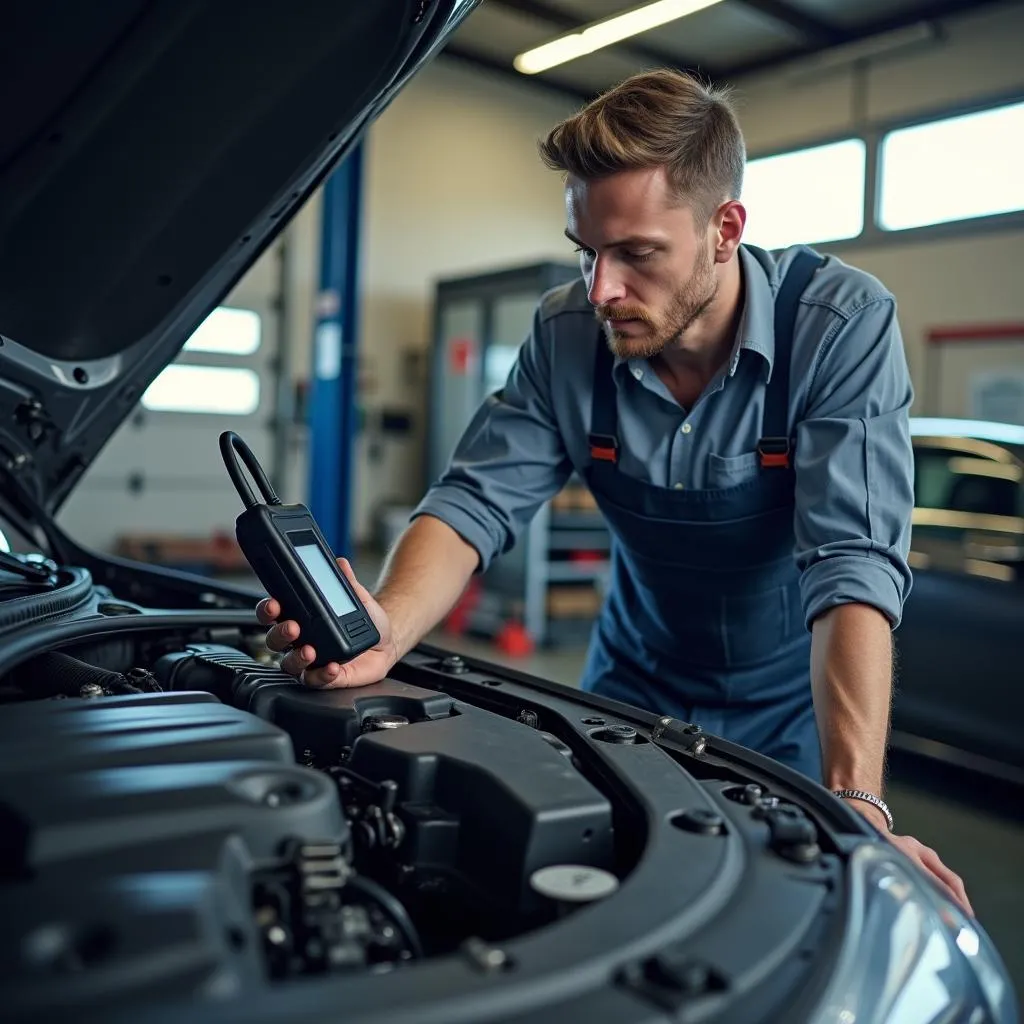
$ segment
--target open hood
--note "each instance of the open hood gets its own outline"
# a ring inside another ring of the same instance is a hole
[[[29,520],[52,515],[149,385],[416,70],[431,58],[479,0],[386,0],[325,4],[315,0],[108,0],[101,4],[50,1],[16,5],[6,13],[0,40],[0,378],[0,494]]]

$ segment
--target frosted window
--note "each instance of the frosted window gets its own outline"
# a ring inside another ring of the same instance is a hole
[[[260,380],[256,373],[249,369],[173,364],[166,367],[143,394],[142,403],[145,408],[156,411],[237,415],[249,415],[258,409],[260,397]]]
[[[883,230],[899,230],[1024,210],[1024,173],[1021,166],[1024,153],[1024,102],[1011,105],[893,131],[883,138],[881,152],[879,221]]]
[[[184,347],[185,351],[212,353],[241,356],[254,354],[261,344],[261,317],[253,310],[228,307],[220,307],[212,311],[190,338]]]
[[[743,241],[769,249],[779,248],[798,243],[812,244],[857,237],[863,229],[866,147],[861,139],[850,139],[750,161],[747,166],[742,199],[748,215]]]

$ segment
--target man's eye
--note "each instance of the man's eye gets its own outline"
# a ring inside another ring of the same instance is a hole
[[[593,250],[586,248],[582,246],[576,246],[574,251],[578,254],[582,254],[588,259],[594,259],[594,254]]]
[[[644,262],[650,259],[654,256],[655,252],[654,250],[646,250],[642,251],[627,251],[624,255],[633,262]]]

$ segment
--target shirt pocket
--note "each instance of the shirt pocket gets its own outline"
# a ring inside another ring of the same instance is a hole
[[[759,454],[754,451],[736,456],[723,456],[713,453],[708,454],[707,469],[707,489],[723,489],[746,483],[757,476],[759,468]]]

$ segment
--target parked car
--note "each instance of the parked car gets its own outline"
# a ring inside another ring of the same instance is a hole
[[[4,1020],[327,1022],[723,1021],[846,1024],[851,1021],[1017,1021],[1014,993],[991,941],[857,813],[793,771],[693,727],[424,645],[380,684],[352,691],[311,691],[281,672],[253,618],[253,591],[84,549],[53,517],[144,390],[405,81],[427,61],[474,4],[457,0],[189,4],[169,2],[23,5],[6,23],[0,92],[0,519],[11,549],[0,556],[0,973]]]
[[[1024,785],[1024,533],[1024,426],[961,419],[915,418],[911,421],[916,471],[911,563],[916,577],[897,635],[898,672],[893,714],[892,745]]]

